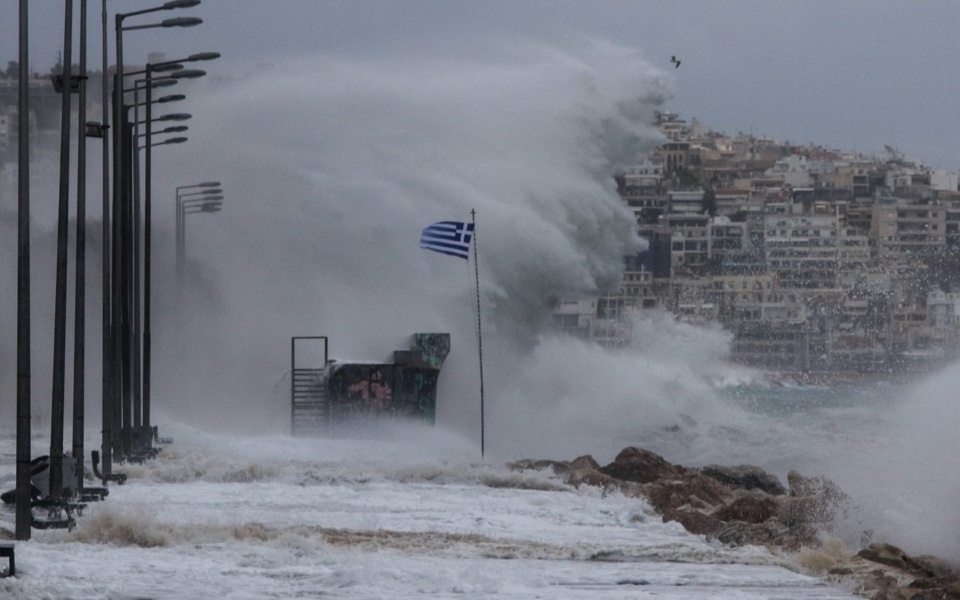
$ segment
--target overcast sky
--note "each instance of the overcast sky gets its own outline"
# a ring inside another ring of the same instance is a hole
[[[871,153],[889,144],[936,166],[955,170],[960,164],[960,128],[955,113],[960,104],[960,57],[955,44],[960,5],[952,0],[917,3],[902,1],[817,1],[772,3],[764,1],[506,0],[471,2],[436,0],[206,0],[196,8],[129,18],[128,24],[150,23],[171,16],[199,15],[205,22],[195,29],[130,31],[124,37],[128,63],[142,62],[150,51],[161,51],[172,57],[208,50],[220,51],[224,58],[205,67],[212,75],[237,76],[274,64],[287,55],[361,55],[369,58],[448,54],[466,58],[491,50],[491,38],[505,43],[542,42],[561,47],[591,37],[638,49],[652,62],[676,78],[676,93],[668,107],[721,131],[754,133],[797,142],[810,142]],[[44,72],[57,59],[63,29],[62,2],[47,0],[31,3],[31,63]],[[14,60],[17,54],[17,1],[0,0],[0,61]],[[99,64],[101,2],[90,2],[91,63]],[[130,11],[156,6],[159,2],[109,0],[108,9]],[[673,54],[683,62],[677,70],[668,62]]]

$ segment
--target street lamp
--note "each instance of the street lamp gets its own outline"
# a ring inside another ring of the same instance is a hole
[[[181,230],[181,203],[183,198],[190,196],[201,194],[211,194],[222,193],[222,189],[208,189],[211,188],[218,188],[222,184],[218,181],[208,181],[195,184],[180,186],[176,188],[176,269],[178,282],[182,282],[183,270],[183,248]],[[182,190],[191,190],[194,189],[201,189],[204,191],[189,193],[181,193]]]
[[[30,290],[30,205],[29,119],[23,117],[29,114],[28,0],[19,0],[19,11],[18,116],[18,239],[17,322],[17,374],[16,509],[15,538],[21,541],[29,540],[32,534],[31,489],[31,371]]]
[[[223,190],[219,188],[213,188],[200,191],[179,195],[177,199],[177,226],[176,230],[177,258],[178,264],[182,265],[184,260],[183,214],[186,214],[186,207],[195,203],[202,202],[221,201],[223,198]]]
[[[146,128],[144,196],[144,231],[143,282],[143,338],[142,359],[143,363],[141,387],[142,399],[142,431],[149,432],[151,425],[152,355],[152,171],[152,146],[157,145],[166,145],[187,142],[187,137],[175,137],[156,144],[152,143],[152,93],[156,83],[201,77],[205,75],[205,71],[197,69],[178,69],[163,77],[154,78],[153,73],[181,63],[216,59],[220,54],[211,52],[189,56],[185,59],[154,64],[148,64],[145,70],[146,106]],[[186,119],[175,118],[159,119],[159,120],[172,121],[181,121]]]
[[[181,200],[180,221],[181,261],[185,259],[186,219],[186,214],[209,213],[215,213],[221,210],[223,203],[223,196],[211,196],[198,198]]]
[[[61,100],[60,147],[60,158],[56,255],[56,261],[52,391],[48,499],[59,500],[62,492],[64,455],[63,448],[65,388],[67,281],[68,257],[69,166],[70,124],[70,97],[72,89],[71,67],[72,63],[72,0],[65,0],[64,42],[62,80],[64,85]]]
[[[151,24],[124,26],[124,20],[130,17],[159,11],[193,7],[199,4],[200,0],[171,0],[159,6],[115,15],[116,57],[117,68],[114,86],[114,129],[113,133],[114,155],[113,188],[114,192],[113,267],[111,310],[111,403],[114,424],[128,420],[132,387],[131,361],[141,359],[132,355],[130,345],[131,340],[129,328],[133,310],[129,263],[135,257],[131,256],[133,225],[128,192],[129,173],[124,171],[124,159],[129,157],[130,147],[123,142],[127,127],[123,123],[124,64],[122,32],[159,27],[189,27],[202,23],[201,19],[193,17],[178,17]],[[109,476],[112,462],[108,449],[116,446],[112,438],[112,426],[104,423],[104,473]],[[123,442],[121,451],[130,452],[130,429],[121,427]],[[106,11],[104,1],[104,21]]]
[[[173,126],[167,127],[161,130],[152,132],[155,136],[157,134],[174,133],[187,131],[189,128],[184,125],[179,126]],[[137,137],[144,137],[148,135],[146,133],[137,134]]]

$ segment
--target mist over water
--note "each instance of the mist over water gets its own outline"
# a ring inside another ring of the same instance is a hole
[[[492,53],[486,60],[428,58],[370,61],[319,56],[291,60],[227,85],[205,89],[192,151],[170,156],[167,166],[189,181],[223,180],[227,196],[222,213],[187,218],[192,292],[202,283],[205,299],[183,297],[187,352],[167,347],[168,372],[189,372],[192,352],[202,354],[210,389],[237,391],[228,419],[248,409],[259,422],[271,387],[289,367],[289,337],[295,335],[330,335],[331,355],[339,360],[385,360],[417,331],[450,331],[454,347],[441,376],[439,423],[475,435],[479,424],[476,302],[472,264],[418,248],[420,229],[437,220],[477,218],[485,377],[492,412],[503,391],[523,382],[524,361],[537,359],[543,326],[555,301],[617,286],[624,256],[643,248],[631,214],[617,197],[613,175],[661,140],[650,124],[669,91],[669,82],[634,50],[596,44],[570,52],[524,45]],[[272,409],[284,412],[286,399],[280,398]]]

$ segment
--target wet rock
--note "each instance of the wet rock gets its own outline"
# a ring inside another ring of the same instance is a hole
[[[713,479],[699,475],[689,475],[679,479],[661,480],[643,485],[642,489],[651,505],[661,513],[688,505],[700,509],[710,509],[723,505],[732,497],[729,489]]]
[[[714,512],[713,516],[723,521],[739,521],[758,524],[763,523],[777,515],[779,507],[777,501],[772,498],[743,497],[737,499],[728,505],[722,507]]]
[[[960,600],[960,586],[955,582],[948,582],[948,583],[917,591],[911,596],[909,596],[909,600]],[[916,583],[909,585],[906,591],[908,595],[916,590]]]
[[[600,468],[600,472],[620,480],[641,483],[649,483],[662,478],[670,479],[678,476],[672,465],[661,456],[648,450],[636,447],[627,447],[618,454],[613,463]]]
[[[697,510],[687,509],[671,510],[663,513],[663,521],[668,522],[675,521],[679,523],[688,531],[695,534],[711,536],[717,534],[726,525],[718,519],[712,516]]]
[[[901,590],[898,582],[896,578],[886,575],[881,575],[871,582],[871,588],[875,588],[876,592],[869,596],[874,600],[908,600]]]
[[[778,539],[789,534],[786,528],[778,527],[776,521],[772,520],[771,522],[761,523],[753,523],[739,522],[727,523],[714,537],[720,542],[733,545],[768,545],[775,544]]]
[[[925,565],[909,556],[901,549],[891,544],[881,543],[874,543],[858,552],[858,556],[870,561],[894,567],[912,574],[918,577],[936,577],[936,573]]]
[[[672,464],[656,453],[637,447],[626,447],[611,464],[601,468],[591,456],[582,456],[570,462],[524,460],[509,464],[512,469],[550,469],[575,486],[588,485],[616,491],[630,497],[642,497],[661,515],[664,522],[677,522],[690,532],[731,545],[760,545],[792,551],[820,547],[822,531],[830,531],[835,519],[844,515],[850,504],[849,497],[826,477],[805,477],[793,470],[787,475],[788,490],[773,476],[757,467],[746,465],[731,467],[712,465],[700,469]],[[862,596],[875,600],[960,600],[960,578],[947,563],[932,557],[911,557],[892,544],[870,543],[870,534],[866,531],[864,543],[868,545],[856,555],[831,566],[827,572],[833,577],[855,582]]]
[[[741,465],[732,467],[717,465],[708,465],[699,470],[701,474],[715,479],[729,486],[750,490],[757,489],[772,495],[786,495],[786,490],[777,477],[768,473],[759,467],[748,465]]]
[[[569,463],[569,468],[572,470],[578,470],[589,469],[598,470],[600,467],[599,463],[590,455],[584,455],[575,459]]]

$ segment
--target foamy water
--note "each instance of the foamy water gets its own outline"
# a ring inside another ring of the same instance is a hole
[[[178,440],[154,461],[124,468],[131,478],[124,486],[113,485],[107,501],[89,506],[74,532],[35,531],[33,541],[16,545],[19,577],[0,580],[0,590],[12,598],[73,597],[179,598],[183,597],[268,598],[313,597],[430,597],[703,598],[849,598],[849,592],[832,588],[805,574],[796,557],[776,556],[757,548],[728,548],[687,533],[676,523],[664,524],[644,501],[591,488],[572,489],[548,472],[514,473],[497,464],[467,460],[476,449],[457,445],[444,434],[419,432],[415,441],[319,440],[214,436],[184,426],[165,426]],[[1,507],[0,524],[12,529],[13,510]],[[13,465],[5,457],[0,473],[4,481],[12,480]],[[5,434],[2,456],[9,457],[12,445]]]

